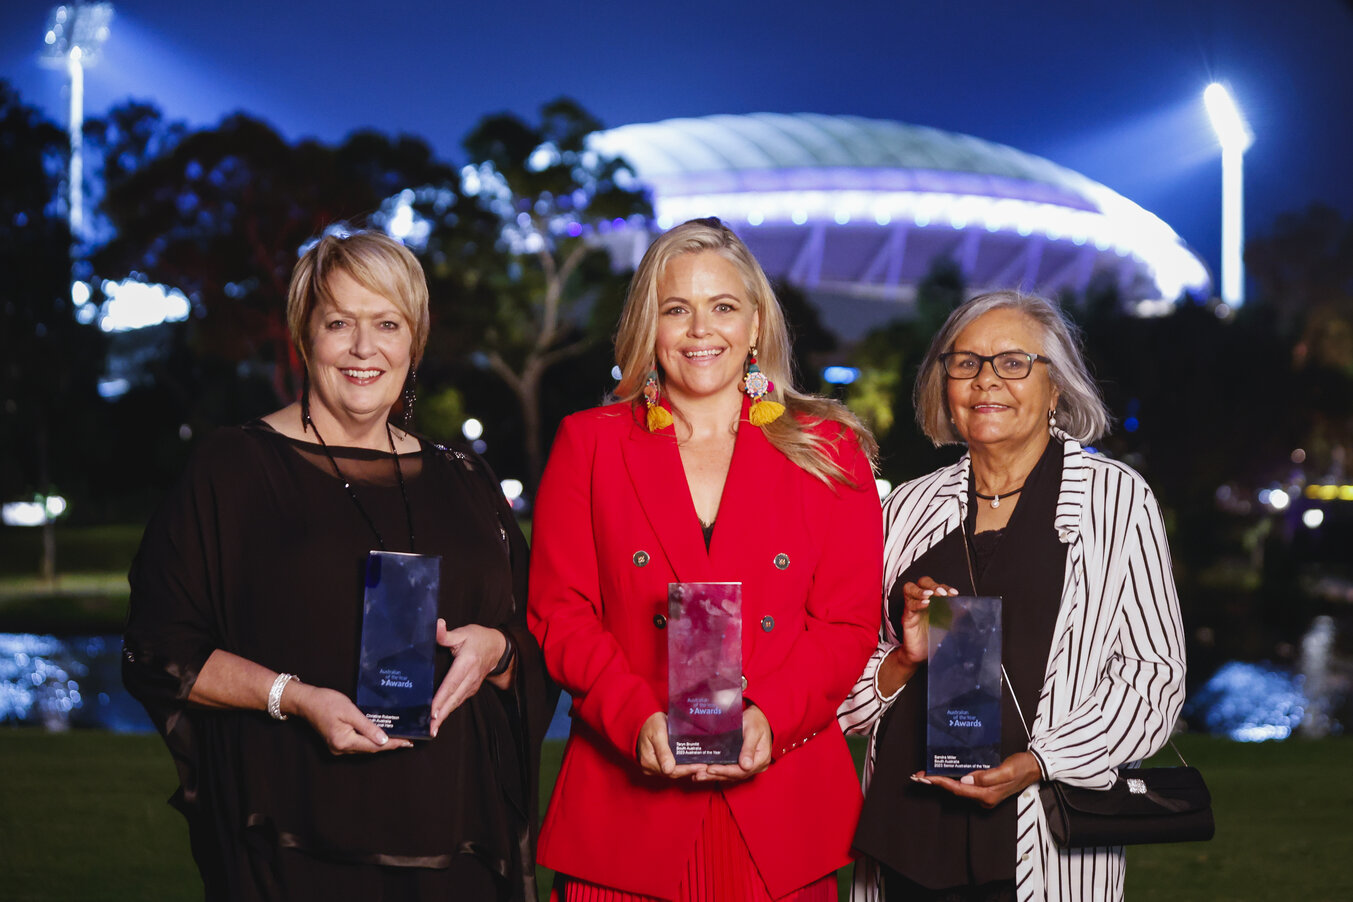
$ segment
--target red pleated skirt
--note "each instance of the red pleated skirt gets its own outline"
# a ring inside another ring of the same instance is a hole
[[[778,898],[770,895],[728,806],[722,792],[710,792],[711,800],[675,898],[677,902],[837,902],[837,885],[834,871],[808,885]],[[557,876],[550,902],[661,902],[655,897],[619,890],[562,876]]]

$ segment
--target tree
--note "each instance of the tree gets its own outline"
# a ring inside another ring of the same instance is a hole
[[[194,303],[188,338],[200,358],[228,362],[238,371],[267,374],[276,402],[290,401],[299,390],[299,364],[286,326],[285,305],[288,283],[300,248],[330,225],[347,220],[364,220],[381,210],[382,202],[406,186],[451,181],[454,171],[435,160],[426,144],[414,138],[391,139],[371,132],[358,132],[336,149],[312,140],[290,145],[265,124],[238,113],[214,128],[186,134],[158,155],[139,155],[123,150],[104,167],[117,177],[109,181],[103,209],[117,233],[95,259],[99,270],[109,276],[136,275],[180,288]],[[142,133],[124,126],[122,132],[134,138]],[[182,392],[187,398],[203,394],[200,390]]]
[[[601,156],[587,146],[586,138],[601,124],[572,100],[560,99],[542,106],[539,123],[531,124],[507,112],[485,117],[465,139],[464,146],[472,162],[463,168],[453,220],[433,232],[427,252],[435,274],[456,302],[444,325],[458,330],[463,351],[478,355],[488,369],[509,388],[520,410],[527,475],[532,488],[539,481],[544,461],[542,400],[546,377],[557,364],[584,354],[611,332],[626,278],[613,270],[602,240],[620,225],[646,224],[652,208],[624,161]]]
[[[83,452],[91,437],[98,404],[95,386],[101,356],[99,332],[76,323],[71,299],[70,236],[59,194],[67,147],[64,132],[23,101],[6,82],[0,81],[0,266],[6,275],[0,290],[3,327],[0,331],[0,497],[44,496],[83,480]],[[56,574],[53,533],[48,522],[42,571],[49,581]]]
[[[966,298],[966,287],[959,267],[946,257],[935,260],[924,279],[918,283],[914,316],[908,319],[895,319],[868,332],[853,351],[851,359],[861,376],[845,391],[848,402],[872,427],[879,442],[882,474],[895,482],[913,478],[948,461],[953,455],[934,448],[916,424],[912,393],[920,363],[932,339],[950,313]]]

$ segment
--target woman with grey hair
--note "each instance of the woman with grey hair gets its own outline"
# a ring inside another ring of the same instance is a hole
[[[921,365],[914,396],[918,423],[935,445],[965,443],[968,451],[958,462],[900,486],[886,502],[883,624],[877,648],[838,715],[844,730],[871,736],[865,772],[866,802],[853,845],[865,857],[856,874],[854,899],[1003,900],[1122,898],[1124,886],[1123,848],[1059,849],[1050,835],[1037,790],[1044,779],[1101,790],[1112,785],[1119,767],[1151,755],[1165,743],[1183,700],[1184,662],[1182,631],[1165,533],[1157,502],[1139,473],[1082,447],[1107,431],[1109,418],[1071,326],[1052,302],[1008,290],[974,297],[949,315]],[[927,612],[932,597],[961,595],[1002,597],[1003,667],[999,764],[954,778],[926,772]]]

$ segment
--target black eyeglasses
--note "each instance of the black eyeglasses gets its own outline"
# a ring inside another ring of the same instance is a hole
[[[957,380],[974,378],[979,374],[984,363],[990,363],[993,371],[997,377],[1010,380],[1019,380],[1029,377],[1034,361],[1050,364],[1051,360],[1041,355],[1017,351],[1008,351],[993,355],[979,355],[971,352],[955,351],[939,355],[939,359],[948,377]]]

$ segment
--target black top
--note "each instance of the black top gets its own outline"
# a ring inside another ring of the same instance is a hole
[[[1009,691],[1011,684],[1031,725],[1051,647],[1064,576],[1066,548],[1057,538],[1054,521],[1061,480],[1063,445],[1052,440],[1025,483],[1021,499],[1005,529],[973,535],[977,501],[973,481],[969,477],[968,518],[963,531],[952,531],[897,577],[889,596],[889,616],[899,636],[904,601],[901,586],[925,575],[970,594],[1002,596],[1002,656],[1010,681],[1002,695],[1001,758],[1028,749],[1028,738]],[[925,768],[927,669],[921,666],[884,717],[877,736],[875,768],[855,839],[855,848],[917,883],[936,889],[1014,879],[1017,798],[1011,797],[989,810],[940,788],[910,782],[909,775]],[[965,532],[974,542],[967,555],[963,546]],[[976,587],[969,576],[969,559],[976,574]]]
[[[400,457],[420,552],[443,557],[439,612],[450,628],[469,623],[506,628],[517,643],[519,671],[512,691],[502,692],[487,684],[443,723],[438,737],[409,749],[371,755],[334,756],[303,718],[275,722],[265,712],[205,710],[184,702],[204,662],[217,647],[353,698],[361,627],[364,560],[376,541],[318,445],[292,440],[259,422],[215,432],[194,455],[183,478],[148,526],[130,575],[131,605],[125,639],[123,674],[128,689],[145,705],[174,756],[182,784],[173,801],[189,820],[193,849],[210,898],[261,899],[274,897],[275,886],[249,859],[281,847],[301,849],[332,860],[445,869],[459,852],[474,855],[509,885],[512,898],[534,898],[531,832],[534,828],[539,745],[550,715],[540,650],[525,626],[527,555],[525,542],[487,466],[472,454],[424,442],[422,451]],[[331,452],[391,551],[410,551],[405,509],[390,453],[335,447]],[[438,647],[437,683],[451,666],[448,651]]]

